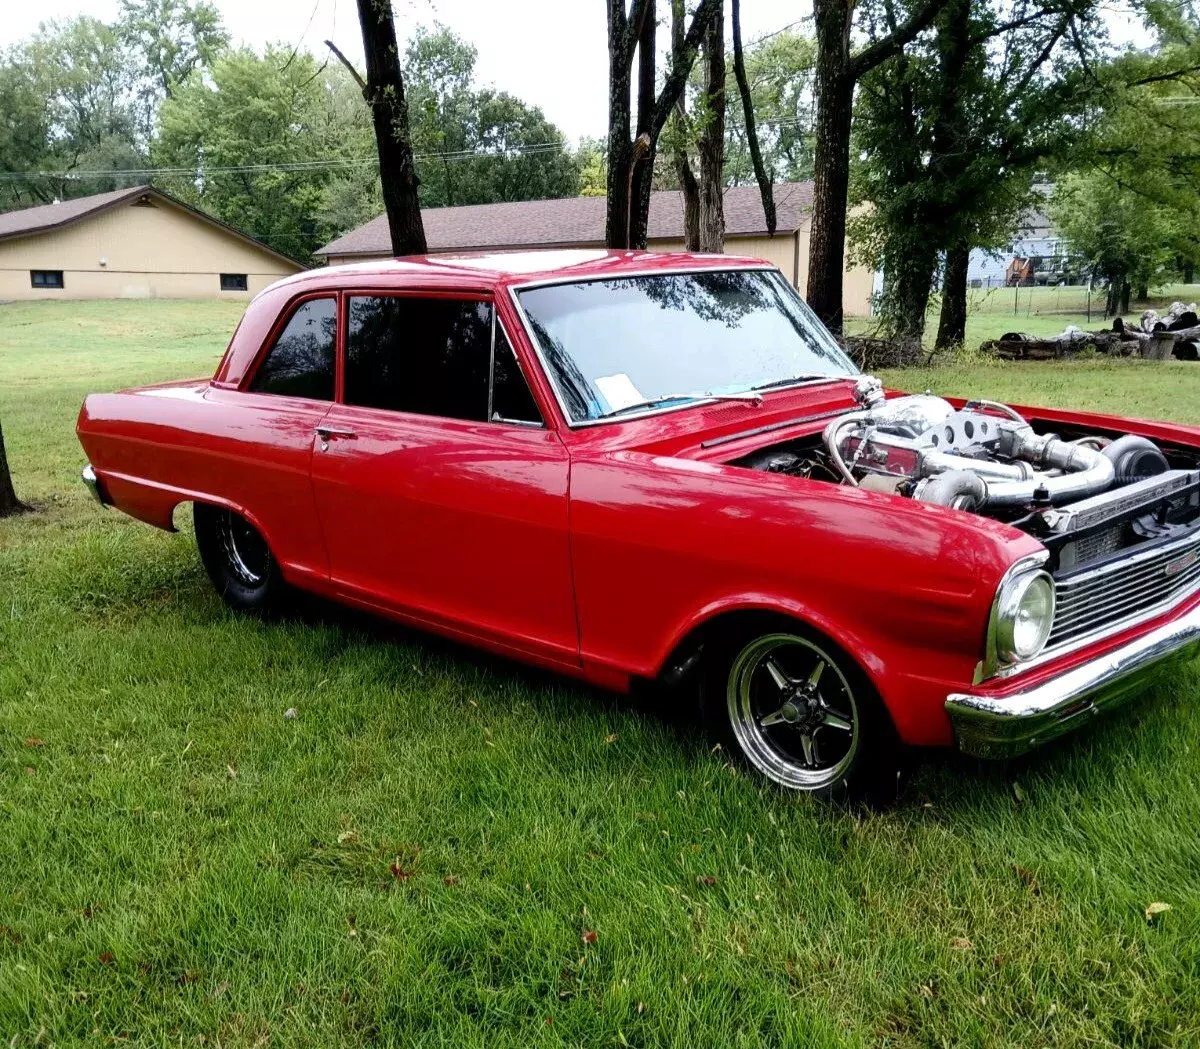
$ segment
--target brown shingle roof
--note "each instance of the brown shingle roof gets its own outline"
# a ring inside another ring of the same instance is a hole
[[[68,225],[146,192],[149,187],[142,185],[0,214],[0,239],[4,239],[41,233]]]
[[[430,253],[530,246],[603,245],[607,201],[602,197],[571,198],[424,209],[422,215]],[[739,186],[725,190],[726,234],[732,236],[767,233],[758,186]],[[319,249],[315,254],[323,256],[391,255],[387,218],[382,215]],[[679,191],[656,191],[650,196],[649,235],[650,240],[683,239],[683,202]],[[776,184],[777,232],[790,233],[800,228],[812,198],[812,182]]]
[[[63,201],[0,214],[0,241],[35,235],[62,228],[144,196],[163,200],[224,231],[274,256],[298,267],[303,267],[299,261],[273,249],[269,245],[165,192],[148,185],[138,185],[132,187]]]

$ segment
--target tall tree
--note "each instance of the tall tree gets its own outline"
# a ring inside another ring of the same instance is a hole
[[[864,159],[853,179],[850,203],[861,206],[850,226],[857,257],[884,271],[884,291],[878,306],[884,329],[894,336],[920,340],[939,265],[944,259],[943,304],[938,343],[944,347],[961,341],[965,330],[967,268],[971,249],[997,247],[1010,240],[1020,218],[1037,200],[1031,189],[1036,170],[1069,148],[1095,92],[1077,57],[1099,56],[1104,32],[1102,20],[1092,18],[1094,0],[1041,0],[1014,11],[993,0],[950,0],[935,20],[934,32],[911,44],[862,80],[855,135]],[[882,0],[868,9],[884,33],[892,32],[897,18],[894,0]]]
[[[378,155],[383,199],[387,215],[393,255],[425,254],[427,247],[418,194],[419,182],[416,170],[399,52],[390,0],[357,0],[367,72],[363,92],[371,111]]]
[[[682,92],[676,106],[675,163],[684,200],[685,247],[693,252],[722,253],[724,246],[724,169],[726,82],[723,12],[718,10],[702,38],[701,82],[690,117],[686,109],[686,91]],[[683,0],[672,0],[672,51],[682,50],[684,39]],[[688,147],[694,142],[699,161],[699,178],[693,173]]]
[[[339,119],[329,100],[345,91],[340,69],[321,70],[312,55],[269,46],[261,56],[248,49],[227,52],[215,61],[210,77],[192,77],[162,104],[153,155],[156,166],[188,168],[189,175],[173,181],[163,180],[164,187],[287,254],[304,260],[336,231],[319,222],[327,203],[326,190],[333,177],[330,161],[358,162],[370,138]]]
[[[856,0],[814,0],[814,19],[816,30],[816,110],[814,183],[806,299],[822,321],[834,332],[841,332],[852,107],[855,87],[860,78],[893,56],[931,24],[948,0],[921,0],[907,19],[898,23],[892,33],[879,37],[857,52],[851,48]]]
[[[229,36],[223,26],[218,9],[206,0],[122,0],[120,15],[115,27],[118,36],[132,52],[139,67],[140,81],[137,91],[143,111],[143,123],[147,139],[152,132],[158,105],[169,96],[195,72],[210,68],[215,59],[229,45]]]
[[[655,0],[634,0],[627,13],[624,0],[607,0],[609,65],[608,202],[606,221],[606,243],[611,247],[645,247],[654,161],[659,137],[680,96],[708,25],[722,8],[722,0],[700,0],[679,48],[672,48],[670,66],[661,89],[656,93],[656,23]],[[634,57],[638,60],[636,114],[632,99]]]
[[[403,69],[422,204],[426,207],[448,206],[574,196],[579,192],[579,160],[566,149],[562,132],[544,117],[543,112],[506,93],[489,88],[479,89],[474,85],[475,48],[442,26],[431,31],[419,29],[407,47]]]

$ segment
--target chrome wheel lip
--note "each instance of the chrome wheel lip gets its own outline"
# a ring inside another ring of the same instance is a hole
[[[857,754],[860,743],[860,713],[854,693],[836,660],[818,645],[798,635],[787,633],[773,633],[756,638],[741,649],[733,661],[727,681],[727,708],[732,730],[743,753],[757,771],[773,782],[786,788],[804,791],[818,790],[834,784],[843,777]],[[850,707],[851,741],[846,753],[836,762],[825,767],[806,767],[784,753],[772,743],[754,712],[751,684],[755,674],[772,654],[787,647],[800,647],[815,655],[824,665],[824,672],[835,674]]]
[[[249,587],[260,587],[266,582],[270,555],[264,544],[264,550],[267,563],[262,566],[262,571],[256,571],[248,562],[246,553],[239,544],[236,526],[240,524],[249,531],[253,527],[239,518],[231,511],[224,511],[220,517],[219,530],[221,545],[229,568],[241,583]]]

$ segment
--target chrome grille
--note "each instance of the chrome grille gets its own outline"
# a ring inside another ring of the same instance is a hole
[[[1050,648],[1139,614],[1169,607],[1200,588],[1200,532],[1183,540],[1130,555],[1126,559],[1055,581],[1057,603],[1053,628],[1046,646]]]

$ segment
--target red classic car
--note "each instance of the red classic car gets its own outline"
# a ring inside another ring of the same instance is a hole
[[[77,428],[89,461],[83,475],[102,503],[169,530],[178,504],[193,503],[199,555],[229,605],[257,612],[283,603],[293,588],[308,590],[614,689],[652,678],[689,690],[723,743],[776,784],[831,796],[891,779],[901,747],[955,745],[978,756],[1011,756],[1059,735],[1144,685],[1148,673],[1191,651],[1200,636],[1200,431],[1164,423],[887,393],[855,367],[774,267],[750,259],[599,251],[418,258],[315,270],[276,283],[251,302],[214,377],[87,397]]]

